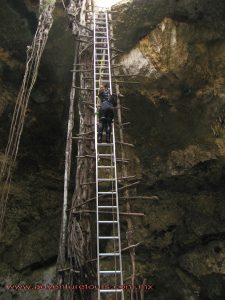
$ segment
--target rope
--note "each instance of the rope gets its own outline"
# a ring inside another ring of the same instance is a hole
[[[33,40],[32,45],[27,47],[27,58],[25,72],[23,80],[16,102],[12,119],[8,141],[5,152],[5,158],[2,164],[0,174],[0,181],[3,185],[1,190],[0,207],[0,230],[2,229],[6,208],[13,170],[17,156],[21,136],[23,129],[26,112],[30,95],[33,87],[36,81],[37,76],[41,58],[47,41],[49,32],[51,28],[53,21],[52,15],[55,5],[55,0],[51,4],[47,4],[42,7],[42,11],[40,15],[37,29]]]

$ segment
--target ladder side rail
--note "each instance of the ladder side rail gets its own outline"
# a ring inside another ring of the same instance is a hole
[[[114,142],[113,148],[113,152],[115,160],[114,161],[114,171],[115,181],[116,199],[116,204],[117,208],[116,212],[117,216],[117,220],[118,236],[118,240],[119,254],[120,252],[119,259],[119,264],[121,273],[120,274],[120,285],[123,286],[123,280],[122,263],[122,253],[121,240],[120,223],[119,206],[118,188],[118,184],[117,169],[116,155],[115,138],[115,128],[114,125],[112,129],[113,131],[113,144]],[[124,293],[122,290],[122,300],[124,300]]]
[[[95,144],[96,164],[96,215],[97,243],[97,272],[98,292],[98,299],[100,299],[100,275],[99,256],[99,222],[98,195],[98,154],[97,135],[97,126],[98,122],[97,115],[97,104],[96,97],[97,99],[96,86],[96,15],[95,11],[93,15],[94,27],[94,59],[93,57],[94,63],[94,99],[95,127]]]
[[[116,204],[117,208],[116,212],[117,216],[118,239],[119,253],[120,253],[119,257],[120,275],[120,285],[123,286],[123,280],[122,263],[121,244],[120,224],[119,209],[118,189],[117,167],[116,156],[116,151],[115,134],[115,130],[114,121],[112,125],[113,143],[113,148],[114,168],[115,185],[116,195]],[[110,90],[111,95],[112,93],[112,83],[111,70],[110,51],[110,41],[109,32],[108,15],[106,11],[106,24],[107,38],[108,52],[109,76]],[[122,299],[123,300],[124,300],[124,292],[122,289],[122,295],[121,293]]]
[[[108,19],[108,15],[106,11],[105,15],[106,21],[106,30],[107,40],[108,60],[108,64],[109,76],[110,94],[112,94],[112,87],[111,72],[111,68],[110,53],[110,43],[109,34]]]

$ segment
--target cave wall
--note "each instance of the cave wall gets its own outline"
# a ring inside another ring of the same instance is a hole
[[[225,298],[224,257],[225,231],[224,190],[225,168],[224,121],[225,95],[224,88],[225,48],[224,1],[164,0],[129,0],[115,7],[120,13],[115,16],[114,32],[117,46],[125,52],[119,58],[123,74],[136,74],[133,79],[141,82],[137,85],[120,86],[125,95],[124,104],[131,109],[124,116],[133,123],[127,133],[128,141],[135,144],[135,157],[130,153],[133,162],[138,162],[138,167],[132,167],[142,179],[138,189],[139,194],[158,196],[158,200],[139,200],[131,205],[133,210],[145,213],[145,217],[135,219],[135,240],[142,243],[136,250],[138,284],[145,279],[155,285],[154,289],[145,293],[145,299],[218,300]],[[5,291],[4,283],[47,283],[54,282],[55,267],[58,245],[62,198],[65,135],[72,61],[74,44],[66,18],[57,6],[54,26],[43,58],[37,83],[31,97],[8,205],[5,232],[0,241],[0,276],[1,280],[0,299],[55,299],[55,293],[44,291]],[[37,23],[37,1],[1,0],[0,23],[0,159],[4,152],[14,103],[23,75],[26,51],[26,47],[31,41]],[[124,253],[124,278],[130,277],[130,260]],[[122,234],[125,247],[126,243],[125,230]]]
[[[40,71],[33,91],[31,95],[25,121],[17,162],[13,176],[6,214],[4,232],[0,239],[0,276],[1,280],[0,291],[0,299],[44,299],[55,298],[55,293],[51,291],[27,291],[5,290],[5,284],[20,283],[28,284],[41,283],[55,283],[55,267],[58,251],[59,236],[63,194],[64,155],[71,77],[71,72],[73,61],[74,40],[67,20],[62,9],[57,5],[54,17],[55,21],[41,62]],[[26,58],[26,46],[30,45],[37,26],[38,8],[38,1],[7,1],[1,0],[0,21],[0,142],[0,160],[3,158],[15,102],[23,77]]]
[[[128,132],[129,141],[135,144],[136,155],[140,162],[142,181],[138,189],[140,194],[158,196],[159,200],[139,200],[133,204],[133,211],[145,212],[145,218],[135,220],[136,241],[142,244],[136,249],[137,267],[137,280],[141,283],[144,278],[155,285],[154,290],[146,294],[146,299],[225,299],[224,256],[224,191],[225,169],[224,149],[225,119],[224,77],[225,67],[225,40],[224,36],[225,26],[225,1],[137,1],[133,0],[114,7],[121,13],[115,16],[116,20],[114,30],[117,39],[116,46],[125,51],[118,60],[124,75],[135,75],[126,79],[141,82],[135,85],[124,85],[122,89],[126,96],[125,103],[130,109],[125,115],[132,124]],[[130,267],[127,259],[125,270]]]

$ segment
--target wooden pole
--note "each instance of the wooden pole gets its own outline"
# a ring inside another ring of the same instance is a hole
[[[133,223],[132,219],[129,214],[130,214],[131,208],[129,200],[129,191],[126,187],[130,185],[128,185],[124,187],[124,195],[126,200],[127,220],[127,229],[128,227],[127,235],[128,247],[129,247],[131,262],[132,269],[131,280],[131,285],[134,286],[135,284],[136,271],[135,256],[135,248],[130,246],[134,244],[133,231]],[[118,112],[118,123],[122,125],[122,116],[120,100],[119,94],[120,95],[119,89],[119,85],[117,83],[116,87],[116,91],[118,102],[118,106],[119,108],[117,114]],[[121,125],[119,128],[119,132],[121,144],[121,158],[125,157],[124,139],[123,128]],[[122,167],[122,176],[124,177],[128,177],[128,171],[127,167],[124,164]],[[134,289],[131,289],[130,292],[131,300],[134,300]]]

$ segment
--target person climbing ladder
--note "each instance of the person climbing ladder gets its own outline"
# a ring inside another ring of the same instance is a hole
[[[102,143],[103,130],[104,131],[105,129],[106,135],[106,143],[110,143],[111,132],[112,128],[112,121],[114,117],[114,108],[117,104],[116,95],[111,95],[107,84],[105,84],[100,86],[100,88],[98,96],[99,97],[101,102],[100,104],[99,115],[98,136],[98,143]]]

